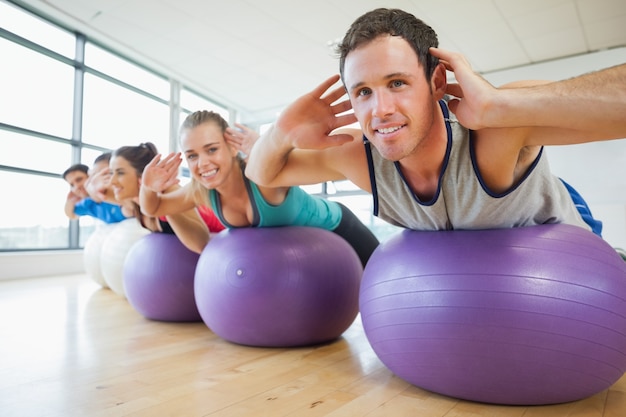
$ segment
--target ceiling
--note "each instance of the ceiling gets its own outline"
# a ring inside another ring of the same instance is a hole
[[[626,45],[626,0],[318,0],[312,1],[278,0],[28,0],[22,2],[112,48],[181,81],[252,118],[275,113],[295,98],[338,71],[338,62],[329,44],[341,38],[352,21],[364,12],[377,7],[397,7],[411,12],[429,24],[438,32],[441,47],[464,53],[477,71],[488,72]]]

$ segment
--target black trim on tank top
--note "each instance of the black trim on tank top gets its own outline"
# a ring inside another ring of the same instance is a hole
[[[444,161],[444,165],[439,176],[437,192],[433,198],[427,202],[422,202],[410,188],[400,168],[399,162],[394,161],[394,165],[399,175],[411,193],[412,197],[418,204],[426,206],[432,205],[436,202],[441,191],[441,180],[445,172],[448,165],[452,146],[452,130],[450,122],[448,109],[443,99],[438,101],[439,105],[443,114],[446,127],[447,137],[447,146]],[[379,206],[377,189],[370,141],[363,134],[363,141],[365,148],[373,199],[373,214],[378,217]]]
[[[218,218],[222,223],[222,224],[228,228],[254,227],[258,227],[260,221],[260,217],[259,212],[253,192],[249,179],[245,175],[245,162],[242,160],[240,160],[240,170],[241,168],[244,183],[251,205],[253,212],[253,220],[250,226],[234,226],[228,222],[225,218],[223,213],[221,200],[220,195],[216,190],[212,190],[215,194],[216,208],[215,206],[214,211]]]
[[[371,147],[369,140],[363,135],[363,141],[365,148],[368,166],[371,187],[372,191],[373,203],[373,215],[378,217],[378,196],[375,177]]]

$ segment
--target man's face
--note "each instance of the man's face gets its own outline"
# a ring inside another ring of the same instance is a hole
[[[84,186],[86,181],[88,177],[84,172],[80,171],[73,171],[66,175],[65,179],[70,186],[72,192],[76,195],[82,198],[87,197],[87,193]]]
[[[407,41],[400,37],[384,35],[350,52],[346,57],[344,69],[344,82],[356,117],[365,135],[386,159],[397,161],[411,154],[425,137],[431,132],[436,101],[433,97],[430,82],[426,80],[423,69],[419,62],[416,54]]]

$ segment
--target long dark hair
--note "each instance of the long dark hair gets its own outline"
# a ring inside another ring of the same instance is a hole
[[[113,151],[111,158],[119,156],[127,160],[136,171],[138,176],[141,176],[146,166],[158,153],[156,146],[151,142],[145,142],[135,146],[123,146]]]
[[[156,146],[151,142],[145,142],[135,146],[123,146],[113,151],[110,158],[121,157],[128,161],[131,166],[135,169],[137,176],[141,176],[146,166],[158,153]],[[132,202],[134,216],[144,228],[151,230],[144,223],[140,207],[137,203]]]

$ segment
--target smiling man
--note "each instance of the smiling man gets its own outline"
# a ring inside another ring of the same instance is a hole
[[[575,190],[551,173],[543,146],[626,138],[626,64],[555,83],[526,81],[495,88],[475,73],[461,55],[438,49],[437,35],[429,26],[409,13],[396,9],[376,9],[361,16],[353,23],[339,46],[342,87],[333,87],[340,77],[331,77],[313,91],[299,98],[281,114],[275,124],[256,143],[250,155],[246,173],[252,180],[267,186],[299,185],[346,179],[374,195],[374,213],[391,224],[418,230],[507,228],[550,223],[569,223],[600,233],[601,223],[593,219],[585,203]],[[447,71],[453,71],[458,84],[447,84]],[[344,128],[355,121],[359,122],[361,130]],[[340,100],[347,91],[349,100]]]

